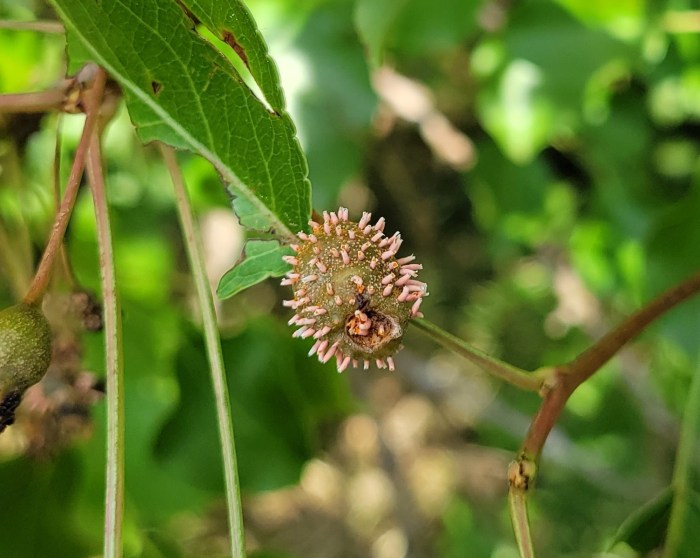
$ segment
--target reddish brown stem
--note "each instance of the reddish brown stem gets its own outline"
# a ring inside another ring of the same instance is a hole
[[[0,95],[0,113],[6,112],[19,113],[47,112],[51,111],[62,110],[65,102],[67,93],[73,83],[72,80],[64,80],[60,87],[45,91],[30,93],[10,94]]]
[[[17,31],[32,31],[44,33],[59,34],[65,33],[65,29],[61,23],[57,21],[45,20],[26,21],[6,20],[0,20],[0,29],[3,29]]]
[[[563,372],[569,373],[577,378],[577,385],[584,381],[599,369],[627,343],[636,336],[661,315],[698,292],[700,288],[700,273],[696,273],[688,279],[664,292],[603,337],[591,347],[573,360]]]
[[[537,461],[545,442],[564,406],[575,389],[597,371],[627,343],[642,332],[647,326],[663,314],[688,298],[700,291],[700,273],[696,273],[688,279],[664,292],[603,337],[592,346],[568,363],[554,367],[552,378],[548,383],[542,404],[533,420],[522,447],[522,454],[525,458]]]
[[[684,282],[664,292],[603,337],[592,346],[570,362],[551,368],[549,377],[543,385],[544,398],[531,424],[518,456],[509,468],[509,497],[513,527],[521,556],[525,558],[533,556],[529,523],[527,517],[527,493],[532,488],[537,469],[537,463],[547,439],[569,398],[575,389],[595,373],[627,343],[639,334],[651,323],[663,314],[688,298],[700,291],[700,273],[696,273]]]
[[[59,252],[76,198],[84,168],[86,155],[88,150],[91,136],[99,118],[99,111],[92,111],[87,114],[81,138],[78,145],[63,199],[60,207],[57,212],[51,232],[43,255],[31,284],[24,298],[24,303],[31,304],[40,302],[48,286],[54,261]],[[89,95],[97,99],[102,99],[105,83],[105,73],[100,71],[95,73],[94,81],[91,88],[85,91],[85,95]]]

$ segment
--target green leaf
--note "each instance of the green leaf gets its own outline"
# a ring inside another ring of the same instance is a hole
[[[268,51],[267,46],[254,21],[247,7],[239,0],[231,0],[224,2],[213,0],[184,0],[180,3],[187,7],[193,15],[221,40],[228,44],[249,70],[270,106],[278,113],[285,111],[285,102],[277,68]]]
[[[477,109],[480,121],[507,156],[517,163],[523,164],[531,161],[546,146],[559,137],[567,137],[581,124],[584,99],[592,80],[612,59],[625,61],[629,56],[627,47],[602,31],[586,27],[554,3],[548,2],[519,3],[509,16],[510,22],[503,34],[503,47],[508,56],[495,81],[482,88],[478,95]]]
[[[640,553],[646,553],[660,547],[663,541],[668,523],[673,495],[671,488],[667,488],[632,513],[621,525],[606,549],[610,551],[620,543],[625,543]]]
[[[386,38],[393,24],[407,3],[407,0],[358,0],[355,5],[354,21],[358,32],[369,52],[370,62],[377,67],[381,62]]]
[[[245,244],[245,257],[239,262],[221,278],[217,291],[218,296],[223,299],[228,298],[252,286],[269,277],[279,277],[288,271],[290,266],[282,260],[282,256],[292,254],[291,249],[285,246],[281,246],[276,240],[250,240]]]
[[[2,555],[15,557],[48,556],[59,558],[91,555],[96,553],[100,542],[82,527],[77,501],[84,489],[82,482],[83,466],[76,452],[65,452],[54,461],[43,462],[24,458],[11,460],[0,464],[0,490],[4,503],[0,511],[0,535],[2,542]]]
[[[229,31],[237,38],[245,37],[245,51],[259,54],[249,59],[250,67],[275,111],[270,111],[253,93],[229,61],[208,41],[198,34],[191,14],[174,1],[162,0],[144,3],[136,0],[88,5],[79,0],[54,0],[54,5],[69,31],[68,40],[73,42],[77,39],[85,50],[119,82],[123,89],[131,117],[143,141],[159,140],[181,148],[185,147],[202,155],[213,164],[226,183],[234,185],[237,193],[245,196],[271,224],[275,234],[291,242],[294,232],[304,229],[311,213],[310,192],[307,163],[298,142],[294,125],[287,113],[282,110],[283,103],[270,69],[270,63],[263,54],[267,50],[249,16],[236,19],[231,16],[240,12],[240,6],[234,6],[228,14],[219,13],[213,21],[226,20],[230,25]],[[69,44],[69,52],[75,56],[77,51]],[[72,65],[84,61],[73,58]]]

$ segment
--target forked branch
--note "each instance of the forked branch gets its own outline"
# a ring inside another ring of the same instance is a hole
[[[688,279],[666,291],[628,318],[585,351],[571,361],[552,368],[550,377],[545,383],[543,400],[531,424],[516,460],[510,465],[509,474],[511,513],[511,519],[522,557],[532,557],[532,551],[527,549],[528,543],[522,541],[530,541],[529,525],[527,523],[527,493],[533,488],[539,459],[546,440],[572,393],[616,354],[623,346],[642,332],[648,325],[668,311],[700,291],[700,273],[696,273]]]

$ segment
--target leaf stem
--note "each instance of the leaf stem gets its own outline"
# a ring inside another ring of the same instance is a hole
[[[65,233],[77,196],[85,164],[85,160],[93,132],[96,128],[96,124],[99,118],[99,108],[94,111],[87,112],[83,130],[74,158],[62,202],[57,211],[52,229],[47,244],[36,272],[28,290],[24,297],[24,302],[28,304],[34,304],[39,302],[47,289],[55,259],[59,252]],[[90,73],[90,80],[94,80],[90,89],[85,91],[85,99],[87,103],[90,96],[101,99],[104,91],[104,79],[97,80],[97,74]]]
[[[531,373],[488,355],[429,321],[424,318],[419,318],[412,322],[419,329],[443,347],[463,357],[492,375],[522,389],[532,391],[538,391],[542,385],[542,376],[539,372]]]
[[[59,208],[61,201],[60,183],[61,167],[62,137],[63,119],[61,113],[57,116],[56,135],[56,139],[54,147],[54,156],[52,168],[52,182],[55,207]],[[62,242],[59,247],[59,261],[60,265],[59,269],[69,286],[73,288],[76,283],[71,266],[65,244]]]
[[[205,340],[213,385],[224,469],[231,552],[233,558],[245,558],[244,533],[239,482],[230,403],[219,335],[212,294],[206,274],[203,250],[200,236],[189,200],[187,190],[173,150],[160,143],[162,154],[174,185],[177,207],[188,257],[202,314]]]
[[[105,331],[107,421],[106,476],[104,540],[104,558],[119,558],[123,555],[122,532],[124,501],[124,412],[122,347],[119,298],[117,293],[112,240],[101,156],[100,131],[98,127],[93,127],[91,134],[86,166],[94,202],[103,298],[103,311]],[[104,90],[105,74],[101,69],[96,76],[96,93],[86,100],[86,109],[89,117],[99,115],[102,98],[100,93]]]

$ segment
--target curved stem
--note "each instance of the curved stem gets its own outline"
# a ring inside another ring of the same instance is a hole
[[[698,368],[692,380],[683,417],[679,443],[674,467],[672,483],[673,496],[668,528],[664,548],[663,558],[673,558],[681,555],[685,537],[688,537],[688,531],[696,529],[689,512],[694,506],[696,497],[693,491],[693,479],[697,465],[697,457],[700,435],[700,368]]]
[[[597,371],[627,343],[642,332],[647,326],[666,312],[700,291],[700,273],[696,273],[688,279],[662,293],[641,309],[630,316],[593,345],[570,362],[554,367],[543,401],[531,425],[522,447],[523,452],[534,459],[538,459],[547,438],[570,396],[578,386],[589,378]]]
[[[241,507],[240,489],[229,396],[213,299],[206,272],[204,254],[200,236],[189,200],[185,184],[172,149],[161,144],[160,147],[174,186],[179,217],[202,316],[205,340],[213,385],[224,469],[231,552],[233,558],[245,558],[243,519]]]
[[[604,336],[592,346],[571,361],[549,369],[549,374],[542,387],[544,394],[543,400],[531,424],[515,462],[511,466],[509,477],[510,485],[511,517],[521,556],[525,558],[532,556],[532,550],[521,543],[527,513],[526,504],[526,493],[532,489],[536,475],[537,464],[547,439],[569,398],[578,386],[589,378],[597,371],[627,343],[640,333],[652,322],[677,305],[700,291],[700,273],[696,273],[688,279],[664,292]],[[696,397],[700,397],[700,382],[696,382],[693,389]],[[683,468],[686,455],[679,450],[679,459],[682,463],[678,467]],[[695,429],[689,437],[696,434]]]
[[[492,375],[524,390],[537,391],[541,388],[543,379],[539,372],[531,373],[511,365],[488,355],[422,317],[411,322],[418,328],[443,347],[463,357]]]
[[[52,229],[45,249],[31,284],[24,298],[24,302],[28,304],[34,304],[39,302],[47,289],[55,259],[59,252],[78,192],[85,164],[86,156],[93,132],[96,128],[99,117],[99,110],[87,112],[83,130],[74,158],[65,192],[60,206],[57,211]],[[104,91],[104,79],[95,78],[96,74],[90,74],[90,78],[94,79],[91,89],[85,92],[86,102],[89,97],[101,99]]]
[[[54,147],[54,156],[52,168],[52,175],[54,202],[56,208],[60,207],[61,199],[60,185],[61,165],[62,139],[62,113],[57,116],[56,135],[56,139]],[[75,287],[75,281],[68,255],[65,243],[61,242],[59,249],[59,271],[71,288]]]
[[[584,381],[599,369],[627,343],[642,332],[646,327],[660,316],[683,301],[700,291],[700,271],[686,280],[659,295],[644,307],[630,316],[562,369],[562,372],[576,376],[577,385]]]

